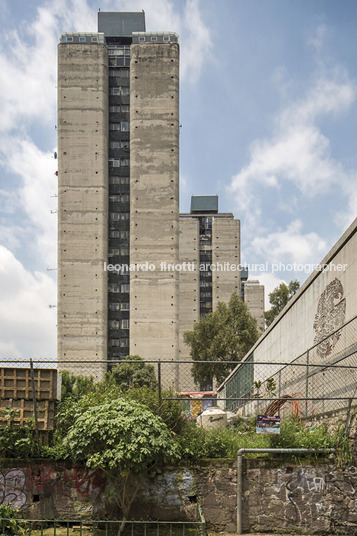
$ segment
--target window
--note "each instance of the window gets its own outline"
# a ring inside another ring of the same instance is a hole
[[[151,36],[151,41],[153,42],[157,42],[158,40],[157,36]]]
[[[119,293],[120,291],[120,286],[118,284],[114,283],[109,283],[108,286],[108,292],[113,293]]]
[[[91,41],[94,42],[98,42],[98,38],[96,37],[91,37]]]
[[[109,69],[109,76],[111,77],[115,77],[119,74],[118,73],[117,71],[113,69]]]
[[[67,42],[73,42],[73,37],[67,37]]]
[[[121,70],[117,71],[116,70],[117,76],[125,78],[129,78],[129,69],[119,69]]]
[[[80,36],[79,38],[79,42],[86,42],[86,37],[84,36]]]
[[[116,256],[120,255],[120,249],[118,248],[110,248],[108,252],[108,257]]]
[[[109,184],[114,185],[127,185],[131,182],[130,181],[129,177],[118,177],[110,176],[109,179]],[[113,165],[112,167],[114,167]]]
[[[122,256],[129,255],[129,248],[121,248],[120,251],[120,253]]]
[[[112,113],[129,112],[129,105],[112,105],[114,106],[110,106],[109,111]]]
[[[116,130],[120,131],[121,129],[121,123],[110,123],[109,125],[109,129],[112,130]]]
[[[130,307],[130,304],[127,302],[122,302],[121,305],[121,310],[124,311],[129,311]]]
[[[120,303],[109,303],[109,310],[112,311],[119,311],[120,309]]]
[[[169,42],[169,36],[163,36],[163,41],[165,42]]]
[[[109,339],[109,346],[114,347],[118,347],[122,344],[120,344],[121,340],[119,339]]]
[[[124,293],[129,293],[130,289],[130,285],[128,284],[122,284],[121,287],[121,292]]]
[[[139,42],[145,42],[145,37],[143,36],[139,36],[138,39]]]
[[[121,105],[121,111],[124,112],[129,112],[129,105]]]
[[[129,319],[122,319],[120,322],[120,328],[123,329],[129,329]]]
[[[129,159],[127,158],[122,158],[120,161],[120,166],[123,167],[128,167],[129,165]]]
[[[116,329],[120,329],[120,321],[116,320],[109,320],[109,329],[116,330]]]
[[[128,347],[129,345],[129,339],[127,338],[123,338],[121,339],[120,340],[120,347]]]
[[[109,90],[109,94],[112,95],[129,95],[130,93],[130,88],[128,87],[123,87],[119,86],[121,87],[110,87]]]
[[[119,221],[121,219],[121,215],[120,213],[112,212],[110,214],[110,220],[117,221]]]
[[[115,231],[110,231],[109,236],[111,238],[120,238],[120,231],[114,230]]]
[[[129,131],[130,129],[129,122],[126,121],[122,121],[121,124],[121,131]]]
[[[113,149],[117,149],[121,147],[121,143],[118,141],[111,141],[110,144],[110,148]]]
[[[114,167],[120,167],[120,160],[118,159],[110,159],[109,162],[109,166]]]

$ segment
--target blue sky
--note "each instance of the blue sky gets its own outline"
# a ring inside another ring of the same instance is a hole
[[[56,304],[56,224],[56,162],[53,157],[56,146],[56,49],[60,34],[65,31],[96,31],[96,10],[145,10],[148,30],[172,30],[180,34],[181,54],[181,211],[188,211],[191,194],[220,194],[220,211],[233,212],[242,222],[242,260],[251,263],[318,263],[356,216],[357,196],[356,180],[357,174],[357,65],[355,60],[357,4],[354,0],[288,0],[60,0],[0,0],[0,98],[1,102],[0,149],[0,355],[4,357],[55,357],[56,309],[48,306]],[[309,274],[298,271],[250,274],[266,284],[266,295],[282,280],[299,279],[302,283]]]

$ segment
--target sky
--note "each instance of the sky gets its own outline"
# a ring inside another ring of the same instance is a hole
[[[5,358],[54,358],[56,354],[56,219],[57,198],[56,161],[56,50],[61,33],[75,31],[97,31],[97,11],[146,11],[147,31],[164,30],[174,31],[180,35],[181,62],[180,109],[180,212],[188,212],[191,195],[219,195],[220,212],[232,212],[241,222],[241,260],[251,265],[250,278],[264,282],[267,306],[269,293],[282,281],[298,279],[302,284],[309,274],[307,265],[319,263],[357,215],[357,63],[354,56],[357,46],[357,3],[353,0],[220,0],[8,0],[0,0],[0,96],[1,110],[0,133],[0,357]]]

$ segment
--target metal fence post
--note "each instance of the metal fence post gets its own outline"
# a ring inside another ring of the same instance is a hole
[[[158,364],[158,396],[159,414],[161,410],[162,398],[161,379],[161,363],[159,359]]]
[[[305,405],[305,417],[307,417],[308,409],[308,402],[307,400],[309,392],[309,351],[308,349],[306,356],[306,366],[305,385],[305,396],[306,400]]]
[[[32,388],[33,404],[34,408],[35,426],[35,432],[38,449],[40,448],[39,435],[38,421],[37,406],[37,401],[35,388],[34,373],[33,362],[31,358],[30,360],[30,364],[31,382]]]

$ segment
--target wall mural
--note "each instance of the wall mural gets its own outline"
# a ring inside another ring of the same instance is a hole
[[[315,332],[314,344],[318,343],[332,333],[335,332],[332,336],[317,346],[317,354],[322,358],[326,358],[331,354],[341,335],[341,330],[335,331],[344,324],[346,309],[346,300],[344,297],[344,291],[343,286],[340,280],[336,278],[328,284],[319,299],[313,327]]]

